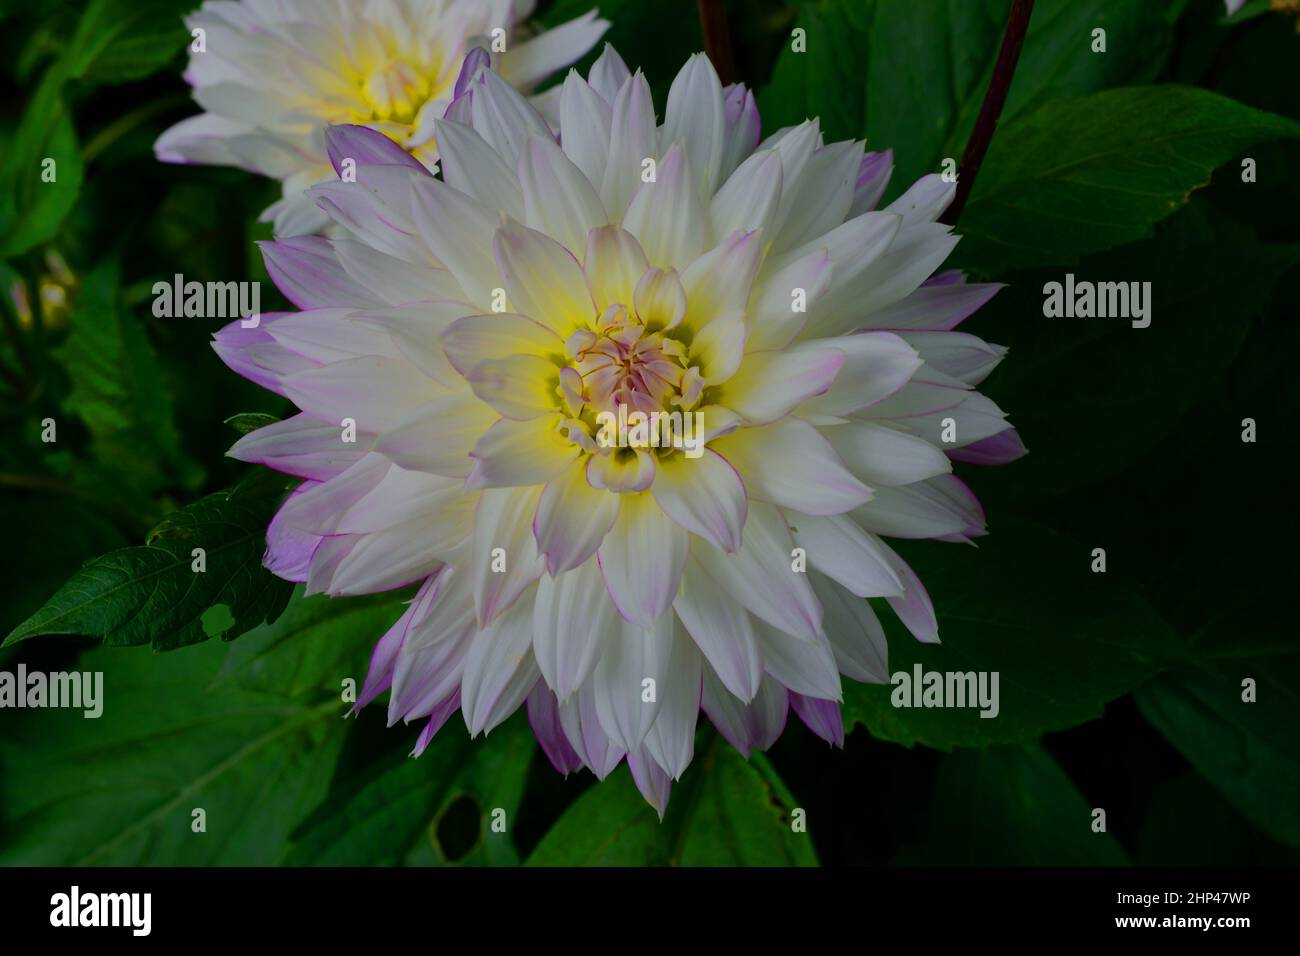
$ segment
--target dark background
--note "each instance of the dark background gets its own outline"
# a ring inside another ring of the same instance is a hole
[[[936,600],[945,646],[934,654],[893,633],[893,669],[959,663],[1003,672],[1004,716],[995,730],[950,713],[895,720],[878,688],[846,697],[846,720],[857,724],[840,752],[793,722],[759,768],[777,816],[802,806],[822,864],[1294,864],[1300,857],[1300,691],[1297,636],[1295,430],[1300,360],[1300,145],[1268,140],[1250,148],[1260,181],[1243,185],[1236,157],[1141,238],[1041,269],[974,268],[1010,286],[964,328],[1012,350],[985,389],[1018,423],[1031,455],[1005,468],[960,470],[989,509],[991,535],[976,552],[931,542],[904,549]],[[278,305],[252,240],[270,237],[255,216],[278,195],[277,185],[235,170],[158,164],[150,149],[159,132],[190,113],[175,19],[186,3],[153,2],[88,70],[51,89],[49,78],[86,14],[87,3],[0,3],[5,202],[13,203],[34,107],[62,104],[85,169],[76,199],[42,242],[0,260],[4,323],[0,347],[0,522],[10,543],[0,584],[0,634],[19,626],[90,557],[138,543],[164,514],[242,479],[247,469],[223,454],[238,435],[222,421],[240,412],[287,413],[283,403],[228,371],[210,350],[208,322],[153,318],[151,284],[172,275],[261,280],[264,311]],[[263,792],[235,771],[220,795],[172,804],[162,796],[203,775],[204,727],[188,729],[197,761],[191,777],[166,748],[131,743],[183,710],[183,695],[241,663],[215,641],[159,656],[72,636],[40,638],[0,651],[0,668],[101,667],[127,685],[134,729],[100,743],[76,719],[0,713],[0,862],[511,862],[526,858],[581,795],[578,814],[591,828],[615,827],[629,787],[623,768],[598,789],[589,774],[561,780],[527,741],[518,717],[498,733],[525,772],[497,773],[452,720],[423,762],[403,761],[418,730],[386,727],[378,704],[352,723],[310,731],[268,787],[302,787],[300,798],[262,811]],[[899,168],[890,196],[940,158],[878,134],[924,128],[935,84],[958,86],[972,59],[989,62],[1006,2],[908,3],[929,12],[911,19],[892,1],[763,2],[728,4],[738,74],[760,93],[765,132],[819,111],[830,138],[867,137],[870,148],[895,147]],[[1009,121],[1064,96],[1157,81],[1190,84],[1300,120],[1300,36],[1295,15],[1248,10],[1229,24],[1217,0],[1079,2],[1081,29],[1052,30],[1064,4],[1043,0],[1008,107]],[[659,104],[684,57],[703,47],[693,1],[601,3],[623,58],[647,71]],[[717,740],[708,728],[662,829],[642,806],[619,847],[718,829],[750,812],[748,783],[705,783]],[[1153,328],[1042,318],[1042,284],[1064,274],[1155,282]],[[138,822],[162,806],[186,814],[206,799],[228,807],[244,832],[196,852]],[[311,666],[274,661],[279,636],[245,635],[249,701]],[[330,829],[357,800],[408,806],[381,826],[400,838],[350,844]],[[509,849],[493,848],[483,819],[504,786],[518,809]],[[783,50],[796,23],[834,48],[801,75]],[[993,46],[940,27],[956,6],[986,11]],[[1086,65],[1089,23],[1108,24],[1111,57],[1101,75],[1072,79]],[[383,627],[368,619],[336,654],[357,668]],[[698,856],[708,862],[773,862],[721,839]],[[676,849],[613,851],[590,861],[679,862]],[[538,17],[553,24],[585,11],[587,2],[541,2]],[[49,302],[25,318],[10,296],[16,282]],[[1106,591],[1088,569],[1092,547],[1107,548]],[[1239,704],[1241,678],[1259,681],[1259,704]],[[295,641],[344,641],[344,634],[302,628]],[[338,753],[322,772],[303,756],[312,747]],[[58,445],[40,443],[40,420],[58,418]],[[1090,831],[1090,808],[1105,808],[1108,834]],[[1258,443],[1239,440],[1244,417],[1257,420]],[[946,143],[965,142],[961,120],[951,122]],[[1032,70],[1064,77],[1035,86]]]

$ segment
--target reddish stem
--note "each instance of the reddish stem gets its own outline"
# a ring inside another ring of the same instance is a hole
[[[1007,22],[991,80],[974,127],[961,161],[955,199],[939,221],[951,225],[956,224],[964,208],[996,129],[998,120],[1006,100],[1025,39],[1035,0],[1014,0]]]
[[[725,86],[735,82],[736,75],[724,0],[698,0],[698,5],[706,51],[722,84]]]

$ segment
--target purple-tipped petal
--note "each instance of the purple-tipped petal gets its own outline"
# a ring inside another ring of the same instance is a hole
[[[319,536],[291,527],[282,520],[283,506],[272,519],[267,530],[267,545],[263,560],[264,567],[283,579],[298,583],[306,582],[313,557],[323,539]],[[307,480],[294,491],[289,500],[321,483]]]
[[[283,379],[288,375],[315,367],[314,363],[275,343],[265,327],[291,313],[270,313],[259,316],[257,327],[245,328],[243,319],[236,319],[214,334],[212,347],[224,363],[235,372],[258,385],[284,396]]]
[[[490,52],[481,47],[473,47],[466,55],[454,86],[453,98],[458,98],[469,91],[472,83],[481,71],[492,68],[492,60]]]
[[[884,193],[892,176],[894,161],[892,148],[881,152],[868,152],[863,155],[857,177],[852,205],[847,218],[852,218],[875,209]]]
[[[400,653],[411,618],[415,611],[415,601],[408,608],[380,639],[373,649],[367,674],[361,691],[352,709],[353,714],[358,712],[391,686],[396,662]]]
[[[583,760],[569,742],[561,722],[558,702],[554,694],[546,685],[545,680],[539,680],[525,702],[530,725],[542,749],[556,770],[565,776],[581,769],[584,765]]]
[[[1003,465],[1023,457],[1028,451],[1014,427],[961,448],[952,450],[947,453],[952,460],[977,465]]]
[[[874,329],[950,331],[987,303],[1004,285],[997,283],[966,284],[964,275],[959,272],[947,272],[934,277],[903,299],[869,315],[866,327]]]
[[[843,747],[845,734],[840,704],[835,701],[807,697],[792,691],[789,695],[791,708],[804,724],[816,735],[836,747]]]
[[[334,125],[326,128],[325,137],[328,157],[337,174],[343,176],[342,163],[344,159],[352,159],[357,168],[374,165],[393,165],[406,166],[429,175],[427,169],[404,148],[382,133],[364,126],[354,125]]]
[[[718,178],[718,186],[753,152],[761,137],[761,119],[753,93],[742,84],[733,84],[723,89],[725,127],[722,160]]]
[[[966,276],[964,272],[958,269],[952,269],[937,273],[921,284],[924,286],[939,286],[958,285],[966,282]]]
[[[458,687],[444,700],[435,706],[426,725],[419,736],[410,756],[416,758],[420,757],[428,746],[435,734],[444,726],[447,721],[461,706],[460,691]]]
[[[344,269],[330,240],[316,236],[301,236],[273,241],[258,242],[268,272],[278,289],[297,307],[304,310],[330,307],[385,308],[389,303],[370,292],[350,277]]]
[[[662,822],[671,792],[672,780],[669,774],[660,767],[646,749],[642,747],[637,751],[628,755],[628,763],[634,782],[642,795],[655,809]]]

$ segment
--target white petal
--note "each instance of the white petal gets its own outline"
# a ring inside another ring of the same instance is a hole
[[[665,515],[649,493],[623,494],[619,516],[598,550],[598,558],[610,597],[624,619],[648,630],[670,606],[677,593],[687,552],[688,534]]]
[[[724,551],[733,552],[739,548],[747,510],[747,498],[745,488],[735,468],[720,455],[706,447],[702,456],[692,459],[682,454],[670,455],[660,460],[651,490],[655,500],[666,515],[684,529],[702,537]]]
[[[754,614],[789,634],[812,640],[820,629],[821,609],[804,574],[794,571],[792,550],[795,546],[788,527],[776,508],[760,502],[751,502],[741,549],[732,556],[707,546],[691,549],[706,571],[732,598]]]
[[[520,94],[494,72],[486,70],[479,74],[478,86],[474,89],[472,97],[472,110],[473,126],[483,139],[511,165],[515,163],[530,135],[550,136],[550,132],[545,120]]]
[[[752,425],[767,424],[785,416],[801,404],[826,392],[837,379],[845,360],[844,352],[833,347],[785,352],[772,351],[751,353],[746,356],[737,374],[719,388],[718,402],[737,412]]]
[[[691,557],[688,561],[679,593],[673,607],[691,637],[729,692],[744,701],[750,700],[757,692],[763,669],[762,655],[750,616],[708,573],[698,559]]]
[[[530,524],[541,490],[488,489],[480,497],[475,515],[472,537],[472,565],[468,574],[473,583],[476,614],[480,627],[486,627],[516,601],[519,597],[543,572],[543,563],[537,552]]]
[[[609,152],[609,141],[612,115],[610,105],[585,81],[572,70],[565,81],[560,99],[562,147],[567,155],[594,186],[602,185]]]
[[[626,81],[612,101],[612,123],[609,141],[610,149],[600,193],[604,207],[615,222],[620,221],[641,181],[643,159],[659,157],[654,109],[649,87],[643,75],[639,72]],[[592,82],[596,87],[596,71],[593,67]]]
[[[475,462],[469,456],[476,442],[497,417],[493,410],[473,396],[458,395],[437,399],[417,409],[393,428],[384,432],[375,443],[375,449],[403,468],[463,479],[469,475]]]
[[[592,557],[615,522],[620,508],[621,495],[593,488],[587,480],[585,462],[577,461],[548,483],[542,492],[533,526],[539,550],[546,558],[548,574],[556,575],[583,564]]]
[[[782,207],[789,201],[788,210],[778,229],[778,235],[772,250],[778,252],[812,241],[844,222],[853,200],[854,189],[863,151],[862,142],[839,142],[819,148],[809,158],[795,187],[796,194],[782,198]]]
[[[563,355],[564,342],[550,329],[524,316],[506,313],[486,315],[466,315],[452,322],[440,336],[439,341],[451,365],[462,375],[466,375],[480,363],[489,359],[502,359],[512,355],[525,354],[550,357]]]
[[[413,218],[425,243],[454,276],[463,288],[466,299],[484,312],[491,308],[493,290],[501,285],[492,253],[492,239],[498,222],[489,209],[470,197],[438,180],[430,178],[417,181],[413,186]]]
[[[531,649],[532,631],[532,603],[530,594],[491,626],[478,632],[468,649],[461,686],[462,708],[467,726],[472,736],[488,732],[502,722],[522,704],[540,675]]]
[[[804,549],[811,564],[859,597],[897,596],[903,594],[903,586],[890,564],[887,554],[878,546],[874,537],[866,533],[847,516],[820,517],[801,515],[793,518],[795,543]]]
[[[510,301],[518,312],[546,326],[565,339],[575,328],[589,326],[594,316],[594,308],[582,270],[573,254],[553,239],[539,232],[513,223],[498,229],[491,244]]]
[[[676,780],[692,761],[701,694],[701,658],[697,647],[679,623],[674,630],[667,671],[658,688],[660,703],[659,713],[645,738],[644,745],[656,761]]]
[[[826,700],[841,700],[841,685],[836,660],[829,641],[823,636],[812,642],[803,641],[789,636],[761,621],[755,621],[755,631],[761,648],[764,670],[782,685],[800,694]]]
[[[617,629],[618,619],[606,593],[604,582],[595,560],[555,577],[543,575],[539,581],[533,621],[533,640],[534,654],[547,684],[562,701],[578,690],[593,671],[612,630]]]
[[[712,198],[710,210],[716,234],[726,236],[737,230],[762,230],[766,233],[776,215],[782,188],[782,166],[779,154],[774,149],[751,155],[744,161]]]
[[[442,175],[446,184],[478,201],[485,209],[503,213],[517,219],[524,218],[524,198],[519,178],[510,164],[471,127],[448,120],[437,120],[435,124],[435,134],[438,145]]]
[[[755,498],[811,515],[832,515],[847,512],[869,500],[872,492],[848,470],[828,441],[812,426],[800,420],[788,417],[768,426],[738,430],[714,442],[711,447],[728,460],[741,475],[750,494]]]
[[[888,648],[884,630],[867,600],[855,596],[815,570],[810,570],[809,579],[824,609],[823,630],[831,645],[839,670],[850,679],[873,683],[888,683],[890,675],[888,665]]]
[[[827,426],[822,433],[851,471],[874,487],[906,485],[952,471],[951,464],[943,452],[927,440],[900,430],[872,423],[852,421],[841,425]]]
[[[523,189],[526,223],[559,241],[578,257],[586,251],[589,230],[606,224],[609,220],[594,188],[587,178],[549,137],[531,137],[521,154],[518,165],[519,180]]]
[[[725,118],[722,88],[714,69],[706,54],[694,54],[675,77],[668,94],[664,125],[661,131],[661,143],[668,146],[684,141],[693,169],[696,187],[701,195],[711,195],[717,187],[725,136]]]
[[[445,394],[442,388],[406,361],[374,356],[364,356],[294,373],[283,380],[285,394],[303,410],[320,419],[342,423],[344,419],[353,419],[359,429],[380,432],[396,427],[419,407]]]
[[[916,352],[897,336],[886,332],[872,332],[829,339],[817,339],[798,344],[794,353],[799,355],[805,348],[824,356],[827,349],[833,349],[843,355],[843,364],[828,391],[798,406],[797,414],[804,418],[837,417],[865,408],[888,397],[899,390],[923,364]]]
[[[658,165],[655,181],[641,183],[631,201],[623,218],[623,227],[636,236],[652,265],[683,270],[706,247],[707,227],[704,210],[689,170],[684,147],[676,143]]]
[[[544,484],[563,472],[579,456],[579,449],[559,432],[560,416],[556,414],[527,421],[501,420],[492,425],[477,442],[471,455],[477,461],[466,485],[473,488],[512,487]]]
[[[957,186],[956,181],[947,182],[941,174],[932,173],[919,178],[906,192],[887,207],[887,211],[902,215],[905,225],[936,221],[951,203],[955,196]]]
[[[620,747],[630,752],[639,748],[659,712],[659,685],[666,679],[672,640],[673,619],[671,613],[664,613],[651,629],[644,629],[626,622],[607,631],[604,648],[594,674],[595,700],[598,718],[609,737]]]

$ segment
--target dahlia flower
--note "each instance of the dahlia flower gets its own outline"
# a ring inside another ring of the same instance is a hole
[[[602,779],[625,758],[640,790],[662,815],[671,785],[690,764],[700,709],[742,753],[774,743],[792,710],[816,735],[842,745],[841,680],[887,681],[885,636],[868,598],[881,598],[919,641],[938,641],[936,616],[921,581],[885,541],[889,537],[965,542],[986,532],[981,508],[950,462],[1005,463],[1024,451],[1000,409],[974,389],[1005,352],[955,328],[997,290],[936,271],[958,240],[938,219],[954,191],[939,175],[925,176],[885,209],[875,209],[891,175],[891,157],[855,142],[825,143],[814,119],[762,140],[754,98],[742,85],[723,87],[706,57],[694,56],[671,84],[663,126],[657,123],[647,83],[608,47],[586,80],[571,71],[559,97],[559,141],[539,112],[489,68],[475,71],[434,131],[442,153],[441,179],[376,131],[344,126],[328,131],[331,156],[356,160],[358,180],[315,186],[310,193],[346,237],[302,237],[263,244],[267,268],[299,312],[265,316],[255,330],[234,323],[217,334],[214,348],[235,371],[291,399],[302,412],[241,438],[230,454],[304,478],[269,526],[265,564],[278,575],[331,595],[359,595],[420,583],[401,619],[377,642],[358,707],[389,690],[389,722],[423,720],[416,754],[458,709],[472,735],[489,732],[522,705],[547,756],[564,773],[586,766]],[[688,415],[701,426],[692,443],[652,428],[608,429],[639,414]]]
[[[386,134],[435,172],[437,155],[433,126],[453,97],[466,51],[477,48],[505,80],[526,91],[592,49],[609,25],[594,12],[532,37],[519,26],[532,14],[533,0],[209,0],[185,21],[195,36],[185,77],[204,113],[181,122],[161,135],[154,148],[161,161],[235,166],[282,181],[284,198],[267,209],[262,219],[273,221],[276,236],[316,233],[329,222],[303,190],[335,176],[326,153],[324,130],[330,124],[360,124]],[[542,96],[535,105],[545,113],[552,97]]]

